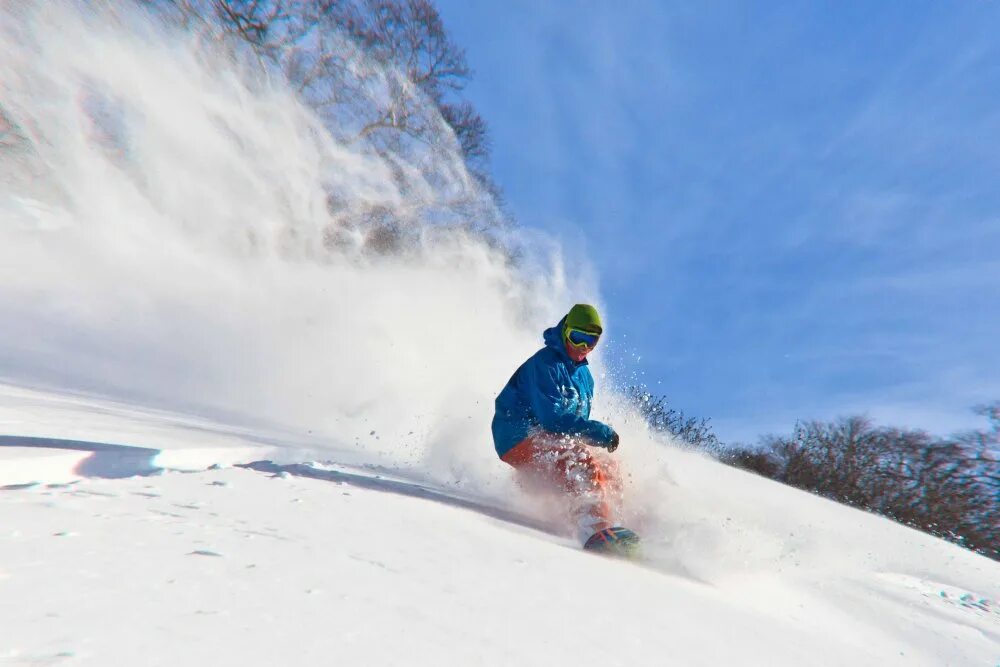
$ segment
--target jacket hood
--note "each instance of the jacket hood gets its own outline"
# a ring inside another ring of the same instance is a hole
[[[558,324],[545,330],[543,336],[545,346],[554,350],[567,362],[576,366],[587,365],[588,361],[585,359],[579,363],[572,360],[566,351],[562,336],[562,331],[566,319],[564,315]]]

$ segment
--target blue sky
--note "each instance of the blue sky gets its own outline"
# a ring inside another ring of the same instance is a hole
[[[640,373],[649,387],[689,413],[710,417],[723,439],[752,441],[765,432],[788,432],[796,420],[866,413],[881,423],[925,428],[940,433],[981,424],[968,408],[1000,397],[1000,40],[1000,3],[870,2],[476,2],[437,0],[447,27],[477,73],[466,94],[491,125],[494,172],[519,223],[558,235],[570,257],[586,257],[597,269],[613,335],[606,349],[614,367]]]

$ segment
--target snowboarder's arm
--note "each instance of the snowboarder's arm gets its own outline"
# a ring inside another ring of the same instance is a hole
[[[577,414],[579,398],[563,396],[556,379],[556,370],[550,366],[536,365],[530,377],[529,398],[533,412],[543,429],[555,433],[563,433],[573,435],[580,435],[604,447],[613,441],[614,431],[604,423]]]

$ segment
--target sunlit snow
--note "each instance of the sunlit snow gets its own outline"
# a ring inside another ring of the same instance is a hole
[[[7,124],[0,164],[0,664],[23,665],[993,665],[1000,664],[1000,564],[918,532],[728,467],[652,437],[606,381],[599,387],[595,415],[611,421],[623,436],[618,455],[626,475],[626,521],[645,538],[644,559],[633,563],[585,554],[553,517],[522,493],[493,452],[489,429],[494,397],[513,369],[541,344],[541,332],[578,300],[600,301],[598,287],[565,270],[556,244],[531,237],[517,261],[471,235],[443,231],[424,219],[416,245],[398,256],[370,256],[351,246],[327,248],[322,239],[337,221],[324,204],[331,189],[345,201],[410,213],[443,192],[470,187],[454,155],[381,156],[338,141],[278,82],[256,78],[212,46],[135,14],[81,9],[82,3],[29,1],[0,7],[0,101]]]

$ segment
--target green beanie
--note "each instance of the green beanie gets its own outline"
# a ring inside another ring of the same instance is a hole
[[[592,333],[601,334],[603,329],[600,317],[597,311],[592,305],[586,304],[576,304],[570,310],[565,319],[565,329],[572,328],[578,329]]]

